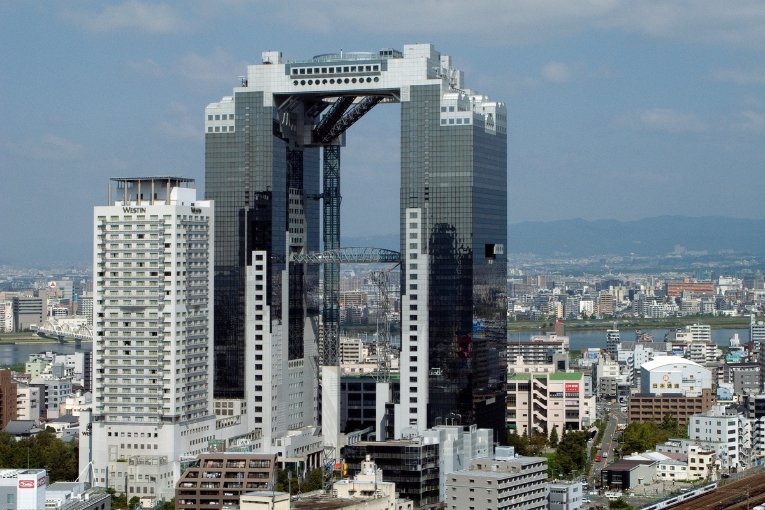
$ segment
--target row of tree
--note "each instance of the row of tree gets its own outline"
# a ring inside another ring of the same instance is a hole
[[[678,421],[668,413],[661,422],[633,422],[629,424],[623,432],[622,439],[623,444],[621,450],[624,455],[628,455],[637,452],[641,452],[655,448],[656,444],[666,441],[670,438],[685,437],[686,433],[685,429],[679,426]]]

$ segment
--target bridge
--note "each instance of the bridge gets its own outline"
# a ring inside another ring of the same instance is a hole
[[[83,316],[72,316],[70,317],[52,317],[47,320],[37,327],[35,331],[38,336],[54,339],[62,343],[73,340],[78,344],[83,341],[90,342],[93,338],[92,329],[87,323],[87,318]]]

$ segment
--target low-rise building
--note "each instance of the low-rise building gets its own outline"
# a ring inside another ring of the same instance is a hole
[[[240,496],[248,492],[271,489],[275,480],[277,465],[277,455],[229,452],[199,454],[197,461],[191,464],[181,476],[175,488],[176,509],[221,509],[238,504]]]
[[[344,447],[341,451],[350,475],[361,471],[362,464],[368,456],[382,469],[384,481],[395,483],[399,496],[412,500],[416,509],[436,509],[440,503],[439,484],[439,444],[425,444],[421,437],[410,440],[396,440],[380,442],[363,441]]]
[[[649,459],[629,460],[623,459],[609,465],[601,471],[601,482],[603,487],[613,489],[628,490],[636,487],[640,485],[649,485],[654,482],[656,470],[657,461]]]
[[[446,489],[445,507],[450,510],[503,510],[508,509],[527,510],[548,508],[548,499],[546,482],[547,476],[547,460],[543,457],[525,457],[515,456],[512,447],[498,447],[493,458],[473,460],[468,469],[455,472],[448,475]]]
[[[550,482],[547,484],[548,490],[548,510],[579,510],[582,506],[584,497],[583,482],[571,482],[559,481],[557,482]]]

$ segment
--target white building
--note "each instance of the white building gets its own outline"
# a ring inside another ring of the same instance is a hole
[[[670,395],[675,394],[690,397],[700,396],[703,389],[712,389],[712,375],[710,370],[692,361],[676,356],[662,356],[643,364],[641,368],[641,393],[645,395]]]
[[[671,353],[672,345],[664,342],[651,342],[623,341],[618,344],[617,359],[618,363],[623,367],[623,374],[627,377],[627,381],[634,387],[640,387],[641,369],[642,365],[658,357],[665,356]]]
[[[566,482],[560,481],[547,483],[548,491],[548,510],[577,510],[583,507],[584,492],[582,482]]]
[[[12,300],[0,300],[0,332],[9,333],[14,331],[14,323],[13,304]]]
[[[446,496],[446,483],[448,474],[468,468],[471,461],[475,459],[487,458],[491,456],[494,442],[492,429],[479,429],[474,425],[468,427],[443,425],[434,427],[423,432],[422,437],[422,444],[439,444],[439,493],[442,499]]]
[[[719,443],[727,446],[725,454],[721,459],[721,463],[733,469],[744,469],[748,467],[748,451],[744,451],[743,447],[748,444],[751,449],[751,427],[746,419],[737,414],[729,414],[724,406],[713,406],[711,410],[706,413],[692,416],[688,426],[688,435],[690,439],[714,443]],[[746,437],[748,432],[749,438]]]
[[[22,383],[17,383],[17,420],[30,420],[35,422],[39,422],[42,402],[41,397],[41,387]]]
[[[30,385],[37,386],[40,388],[41,414],[50,419],[59,417],[59,405],[64,402],[65,398],[72,393],[72,383],[70,379],[64,379],[41,376],[31,380]]]
[[[511,447],[497,447],[493,458],[481,459],[472,461],[469,468],[449,474],[447,478],[445,508],[452,510],[507,510],[512,509],[523,510],[548,509],[548,494],[545,482],[547,478],[547,459],[542,457],[525,457],[515,456]]]
[[[92,457],[95,485],[111,487],[129,496],[173,498],[175,483],[180,475],[179,456],[204,452],[209,440],[215,438],[215,417],[212,412],[213,242],[213,206],[211,202],[198,200],[190,179],[172,177],[111,179],[116,186],[114,202],[94,209],[94,280]],[[87,431],[88,413],[83,413],[80,424],[83,432]],[[79,444],[87,445],[89,438],[82,436]],[[81,470],[88,459],[81,455]]]

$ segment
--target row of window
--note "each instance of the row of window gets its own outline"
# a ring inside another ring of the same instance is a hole
[[[354,78],[338,78],[336,81],[334,78],[328,79],[314,80],[310,79],[306,80],[293,80],[293,86],[316,85],[352,84],[361,83],[375,83],[379,82],[379,78],[364,77]]]
[[[379,64],[373,64],[369,65],[364,65],[319,67],[293,67],[290,73],[294,76],[302,75],[347,73],[364,72],[379,72],[380,68]]]

